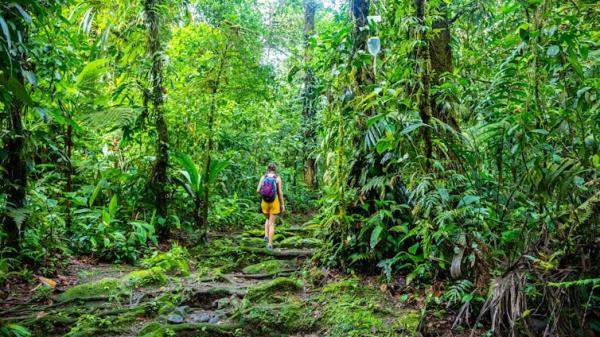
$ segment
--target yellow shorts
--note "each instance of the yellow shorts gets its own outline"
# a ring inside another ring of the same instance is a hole
[[[269,203],[264,201],[263,199],[261,202],[261,207],[263,214],[273,214],[275,215],[280,214],[280,203],[278,199],[278,197],[276,197],[274,201]]]

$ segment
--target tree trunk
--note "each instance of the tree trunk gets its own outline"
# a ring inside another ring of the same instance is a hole
[[[304,181],[307,186],[312,187],[316,186],[316,161],[310,155],[314,146],[315,141],[314,120],[316,91],[315,93],[316,80],[310,63],[312,58],[312,54],[309,45],[309,39],[315,32],[314,22],[315,18],[316,4],[314,0],[305,0],[305,10],[304,33],[305,51],[304,60],[305,74],[304,78],[303,107],[304,151]]]
[[[25,204],[27,180],[26,163],[23,157],[23,153],[25,140],[25,135],[22,123],[23,103],[13,96],[11,102],[8,107],[10,115],[9,128],[11,132],[4,140],[5,148],[7,154],[6,167],[8,184],[5,185],[5,191],[9,209],[18,209],[23,208]],[[2,222],[4,230],[7,234],[6,247],[12,250],[9,255],[18,254],[20,250],[20,234],[22,231],[22,223],[16,220],[14,216],[5,211],[2,215]],[[19,84],[24,85],[23,77],[18,75]]]
[[[152,174],[152,185],[151,189],[154,195],[155,208],[158,216],[164,219],[167,217],[167,200],[165,190],[167,179],[168,151],[168,130],[162,109],[164,89],[162,83],[162,46],[160,40],[160,20],[158,12],[158,2],[161,0],[146,0],[145,7],[146,22],[148,31],[148,51],[151,58],[152,58],[151,79],[152,86],[151,91],[151,98],[157,135],[157,140],[156,159]],[[169,234],[169,230],[166,224],[159,228],[159,236],[164,240]]]
[[[71,158],[72,154],[73,140],[73,129],[71,124],[66,126],[65,139],[65,150],[64,148],[65,156],[65,178],[66,182],[65,189],[65,193],[69,193],[73,192],[73,168]],[[67,196],[67,199],[65,205],[65,225],[67,232],[70,232],[72,228],[72,205],[71,196]]]
[[[431,83],[430,74],[429,52],[428,47],[418,47],[417,52],[417,58],[420,69],[421,79],[420,87],[417,92],[417,100],[421,121],[426,125],[420,129],[424,140],[424,146],[425,156],[428,160],[427,164],[428,168],[430,164],[429,162],[432,158],[433,149],[432,140],[432,132],[430,126],[432,113],[431,112],[431,106],[430,87]],[[423,45],[428,46],[425,23],[425,0],[415,0],[415,8],[417,21],[418,25],[417,30],[417,37],[421,39],[424,43]]]
[[[370,4],[370,0],[351,0],[351,17],[354,22],[353,39],[353,48],[351,58],[352,59],[356,53],[361,50],[366,50],[366,45],[369,33],[368,29],[364,28],[368,26],[368,19]],[[363,66],[356,70],[357,72],[355,78],[358,86],[372,82],[373,75],[367,67]]]
[[[368,30],[363,28],[368,25],[368,19],[370,3],[369,0],[351,0],[350,8],[351,12],[351,16],[354,23],[353,36],[353,49],[350,58],[349,63],[351,63],[357,52],[365,50],[368,36]],[[358,187],[360,183],[361,172],[366,168],[366,161],[364,147],[362,143],[365,127],[365,117],[369,114],[363,111],[358,118],[357,127],[359,131],[352,140],[353,146],[357,149],[350,171],[347,184],[351,187]],[[355,94],[360,95],[364,86],[372,81],[372,74],[366,66],[362,66],[356,70],[354,80],[359,91]]]
[[[434,33],[428,44],[429,48],[429,56],[431,67],[431,85],[437,85],[441,84],[440,77],[445,72],[451,73],[453,70],[451,46],[451,36],[449,26],[447,5],[445,2],[441,2],[439,10],[441,12],[436,14],[436,18],[431,25]],[[457,131],[460,131],[458,122],[451,110],[445,109],[446,104],[441,100],[445,99],[434,93],[431,98],[432,100],[431,108],[433,116],[449,125]]]
[[[209,182],[212,158],[213,140],[214,116],[217,111],[217,97],[216,97],[220,87],[222,73],[226,62],[229,49],[229,44],[226,44],[225,48],[221,57],[216,77],[212,84],[212,102],[209,110],[208,129],[208,138],[206,150],[206,163],[205,163],[203,199],[202,205],[201,228],[204,232],[203,239],[206,240],[208,236],[208,220],[209,198],[210,186]]]

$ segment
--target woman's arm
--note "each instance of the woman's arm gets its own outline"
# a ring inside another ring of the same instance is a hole
[[[264,176],[262,177],[261,178],[258,184],[256,192],[259,193],[260,193],[260,188],[261,188],[264,177]]]
[[[285,212],[285,206],[283,194],[282,184],[282,180],[279,175],[278,177],[277,175],[277,180],[278,196],[281,207],[281,211],[284,212]]]

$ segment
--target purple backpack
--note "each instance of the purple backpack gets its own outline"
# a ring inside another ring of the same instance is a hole
[[[276,176],[272,177],[265,175],[261,186],[260,193],[262,197],[262,199],[266,202],[273,202],[275,199],[277,195],[277,178]]]

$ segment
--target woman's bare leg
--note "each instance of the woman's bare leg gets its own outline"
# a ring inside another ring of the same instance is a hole
[[[274,233],[275,222],[277,215],[273,214],[270,214],[268,228],[268,243],[271,247],[272,246]]]
[[[264,225],[264,236],[265,238],[268,237],[269,220],[269,216],[268,214],[264,214],[266,215],[266,219]]]

